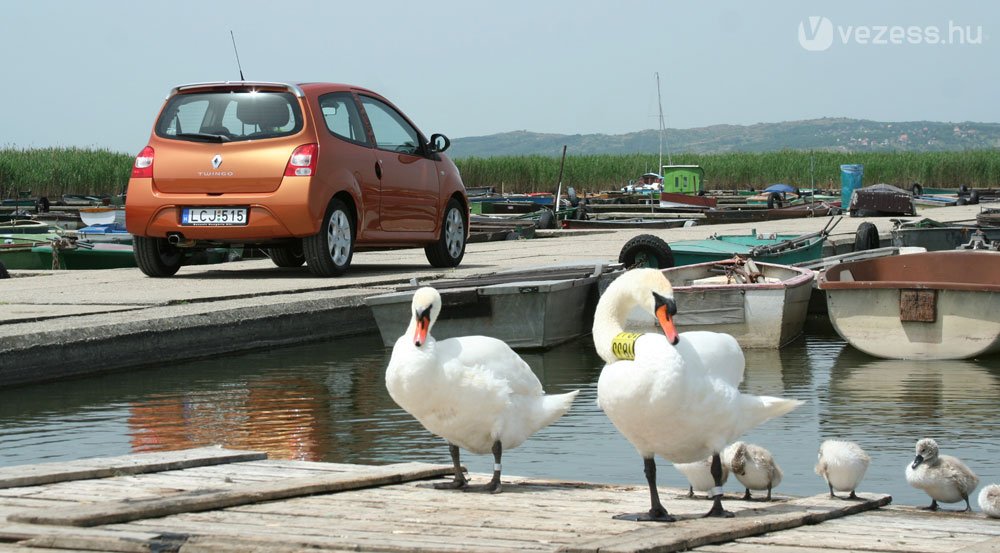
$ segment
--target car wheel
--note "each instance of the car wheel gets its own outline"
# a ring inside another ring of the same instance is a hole
[[[466,218],[462,203],[453,198],[448,202],[443,220],[439,239],[433,243],[425,247],[425,255],[432,266],[437,268],[456,267],[460,264],[464,256],[466,244]]]
[[[654,268],[661,269],[674,267],[674,260],[672,251],[667,242],[656,236],[647,234],[634,237],[625,244],[620,252],[618,261],[628,269],[633,268]]]
[[[133,243],[134,256],[138,266],[143,273],[151,277],[167,277],[175,275],[182,264],[183,254],[179,248],[168,243],[166,239],[149,237],[133,236]]]
[[[301,241],[286,246],[274,247],[269,249],[269,254],[270,258],[275,265],[279,267],[294,268],[299,267],[305,263],[305,256],[303,252],[303,247]]]
[[[315,235],[304,238],[302,242],[304,257],[310,271],[317,276],[328,277],[343,275],[350,265],[354,249],[355,226],[353,213],[342,200],[334,198],[330,203],[319,232]]]

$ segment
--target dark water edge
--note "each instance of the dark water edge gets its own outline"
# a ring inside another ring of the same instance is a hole
[[[196,361],[45,385],[0,390],[0,466],[56,461],[221,444],[229,448],[265,450],[274,458],[353,463],[417,461],[450,463],[445,442],[432,436],[390,400],[384,385],[384,371],[390,353],[375,335]],[[812,472],[818,446],[824,438],[856,440],[873,458],[861,491],[890,493],[897,504],[929,504],[927,496],[905,484],[904,468],[912,459],[915,440],[934,436],[944,452],[960,457],[981,477],[981,485],[1000,481],[1000,356],[974,361],[918,362],[878,360],[851,349],[825,328],[813,328],[806,336],[780,351],[748,350],[744,391],[803,399],[806,403],[794,412],[754,429],[743,438],[771,449],[785,474],[777,493],[808,495],[826,492],[825,483]],[[506,474],[600,482],[644,484],[641,459],[596,406],[596,385],[602,364],[587,337],[548,351],[523,353],[549,393],[582,390],[569,414],[516,449],[505,452],[503,467]],[[686,487],[686,480],[665,461],[658,460],[661,486]],[[492,471],[492,457],[463,454],[463,462],[474,472]],[[743,491],[733,479],[724,487],[730,494]]]

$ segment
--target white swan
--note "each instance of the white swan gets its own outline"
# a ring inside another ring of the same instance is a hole
[[[436,341],[429,333],[441,310],[441,296],[434,288],[422,287],[415,292],[412,302],[413,317],[406,332],[395,344],[385,375],[388,392],[397,404],[416,418],[427,430],[447,440],[455,469],[455,478],[451,483],[435,486],[441,488],[469,488],[459,461],[459,447],[480,455],[492,451],[495,463],[492,480],[480,490],[496,493],[501,491],[500,475],[502,450],[517,447],[533,434],[556,420],[568,411],[579,390],[559,395],[545,395],[541,384],[528,365],[503,341],[486,336],[465,336]]]
[[[817,463],[814,470],[816,474],[822,477],[827,481],[831,497],[837,497],[833,491],[849,491],[850,494],[847,499],[857,499],[855,491],[862,480],[870,463],[870,457],[857,443],[847,441],[828,439],[822,443],[819,450]]]
[[[906,479],[910,485],[926,492],[932,499],[931,505],[923,509],[934,511],[938,509],[937,502],[954,503],[964,500],[967,506],[965,511],[971,511],[969,497],[978,485],[978,477],[960,460],[952,456],[940,454],[938,445],[934,439],[925,438],[918,441],[915,447],[916,455],[913,462],[906,469]]]
[[[1000,485],[996,484],[991,484],[983,488],[979,494],[978,501],[981,509],[988,517],[995,518],[1000,518]]]
[[[710,493],[716,487],[716,483],[711,471],[712,458],[709,457],[702,460],[690,463],[674,463],[675,468],[685,476],[689,483],[689,490],[688,497],[693,497],[695,491]],[[729,468],[723,463],[720,486],[725,484],[728,479],[729,473]],[[707,498],[713,498],[710,494]]]
[[[743,433],[769,419],[789,412],[803,402],[773,397],[744,394],[737,389],[743,377],[745,357],[733,336],[711,332],[687,332],[678,335],[671,321],[676,309],[671,285],[660,271],[653,269],[634,269],[627,272],[611,283],[599,300],[594,319],[593,338],[597,352],[607,362],[598,381],[598,403],[617,428],[636,448],[643,459],[651,500],[651,509],[646,513],[619,515],[616,519],[673,521],[659,500],[655,481],[656,475],[655,454],[675,463],[695,462],[712,455],[712,473],[716,485],[711,494],[714,498],[710,516],[733,516],[721,507],[722,464],[719,453]],[[623,336],[623,321],[636,305],[657,316],[663,332]],[[634,354],[634,359],[618,359],[616,351]]]
[[[767,490],[765,501],[770,501],[772,489],[779,485],[783,477],[783,473],[770,451],[763,447],[753,444],[737,441],[726,448],[722,453],[723,465],[728,466],[733,475],[745,486],[745,493],[742,500],[752,500],[751,490]]]

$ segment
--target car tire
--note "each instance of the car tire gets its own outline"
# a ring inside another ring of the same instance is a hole
[[[441,227],[439,239],[425,247],[425,255],[432,266],[438,268],[457,267],[463,259],[466,247],[467,210],[463,209],[462,203],[452,197],[447,204]]]
[[[633,238],[626,243],[620,252],[618,261],[628,269],[637,267],[662,269],[674,267],[674,260],[672,251],[667,242],[656,236],[648,234],[643,234]]]
[[[293,268],[302,266],[305,262],[306,258],[303,252],[303,247],[300,240],[294,244],[283,246],[269,248],[269,257],[276,266],[286,268]]]
[[[133,249],[136,262],[141,271],[149,277],[170,277],[177,273],[183,261],[183,252],[178,248],[168,243],[166,239],[149,237],[133,236]]]
[[[315,275],[322,277],[330,277],[339,276],[345,273],[349,267],[354,253],[355,237],[355,221],[353,213],[344,202],[337,198],[333,198],[328,207],[320,229],[315,235],[304,238],[302,242],[302,247],[304,258],[309,270]]]

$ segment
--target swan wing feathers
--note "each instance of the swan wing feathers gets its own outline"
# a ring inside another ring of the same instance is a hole
[[[479,379],[484,377],[500,382],[505,382],[512,394],[531,396],[541,396],[544,392],[540,381],[525,361],[503,341],[491,337],[481,336],[464,336],[442,340],[436,343],[436,354],[445,372],[460,375],[464,379]]]
[[[733,386],[738,386],[744,379],[745,359],[742,349],[736,339],[728,334],[705,331],[689,331],[680,334],[680,339],[676,347],[687,363],[691,366],[705,372],[714,377],[719,378]]]

